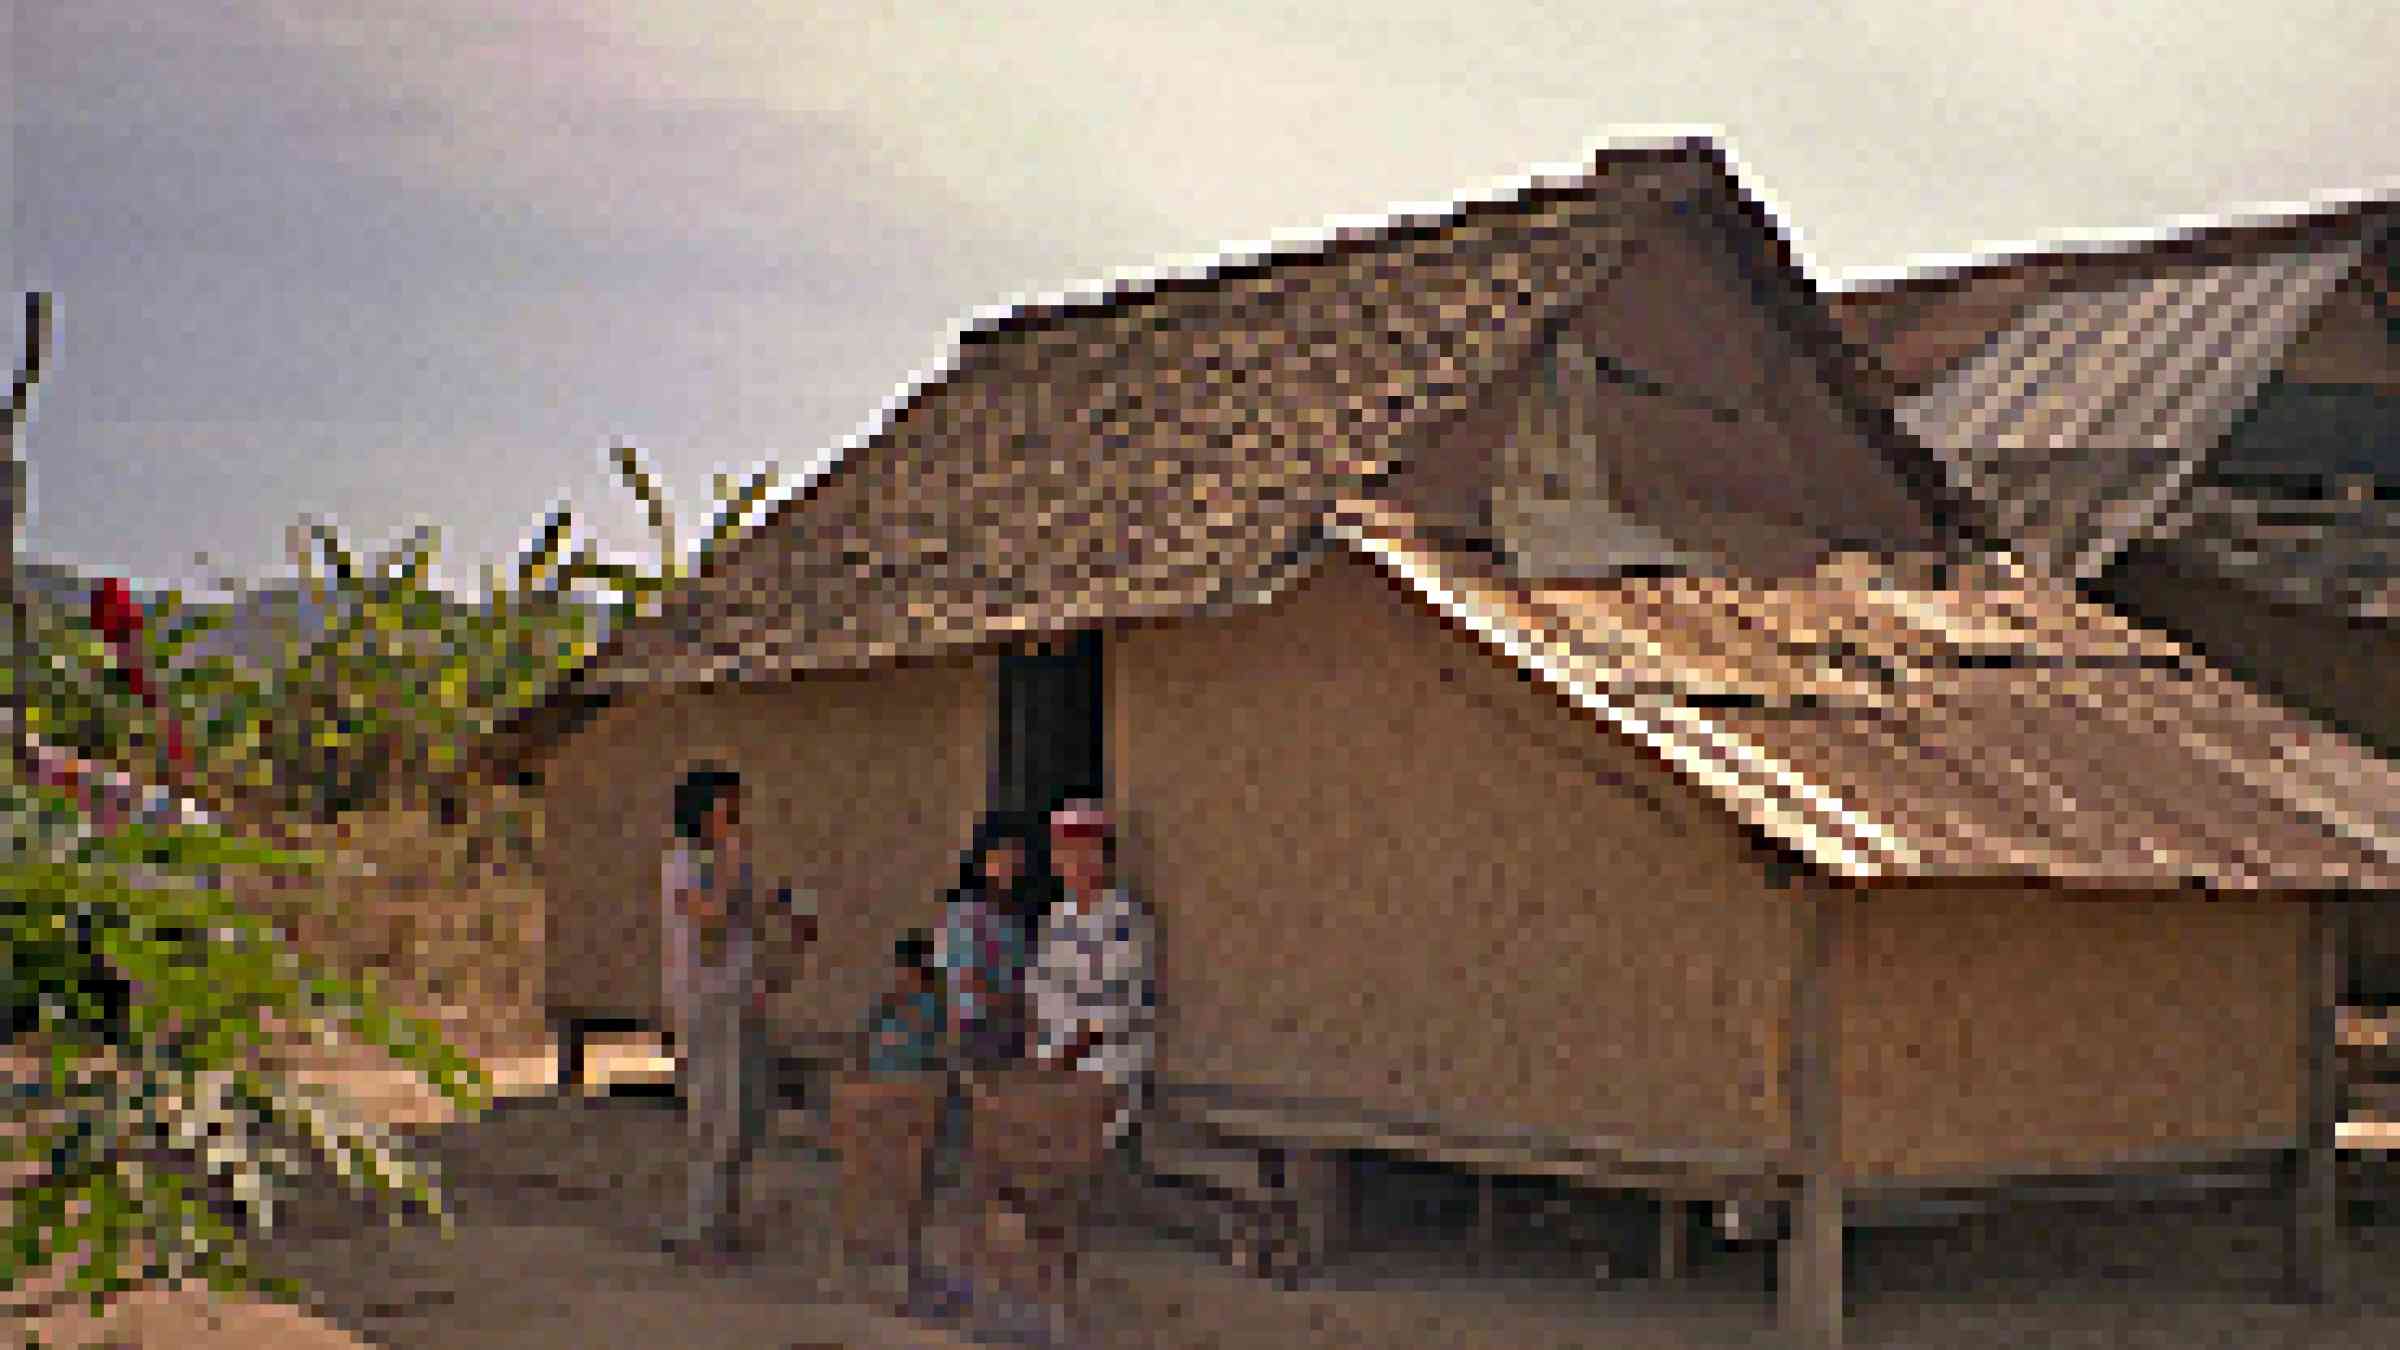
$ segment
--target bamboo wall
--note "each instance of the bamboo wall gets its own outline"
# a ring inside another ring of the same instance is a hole
[[[794,989],[771,1005],[771,1024],[780,1034],[850,1032],[890,977],[892,943],[906,927],[932,924],[984,794],[993,684],[989,663],[962,661],[859,674],[822,675],[768,688],[658,695],[608,709],[556,751],[545,767],[547,877],[550,889],[549,987],[553,1006],[657,1015],[659,1004],[659,865],[670,832],[672,786],[692,760],[709,757],[741,772],[761,882],[787,877],[818,892],[822,936],[802,967],[778,956],[770,968],[798,974]]]
[[[2297,1133],[2299,943],[2307,906],[2280,900],[2083,898],[1993,889],[1962,891],[1889,891],[1841,901],[1834,956],[1843,1161],[1857,1174],[1918,1176],[2101,1162],[2116,1154],[2159,1153]]]
[[[1496,662],[1361,562],[1340,556],[1270,610],[1117,634],[1109,652],[1112,795],[1124,820],[1124,873],[1158,911],[1164,962],[1159,1071],[1164,1079],[1332,1098],[1463,1128],[1519,1127],[1572,1135],[1619,1133],[1656,1145],[1774,1146],[1785,1132],[1775,1025],[1787,1005],[1793,895],[1767,891],[1724,815]]]

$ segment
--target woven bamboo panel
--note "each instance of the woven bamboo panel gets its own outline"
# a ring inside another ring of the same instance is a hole
[[[1811,353],[1773,319],[1768,290],[1733,262],[1739,246],[1697,214],[1680,217],[1682,228],[1648,233],[1631,263],[1577,318],[1574,346],[1585,377],[1561,381],[1574,412],[1568,420],[1604,468],[1618,506],[1686,546],[1718,554],[1752,577],[1807,567],[1837,534],[1897,552],[1931,543],[1922,511],[1893,467],[1831,398]],[[1604,378],[1594,359],[1606,359],[1616,377]]]
[[[938,1073],[884,1077],[846,1076],[833,1083],[830,1101],[830,1137],[841,1159],[839,1217],[843,1245],[859,1254],[886,1257],[905,1251],[924,1220],[927,1199],[928,1157],[947,1083]]]
[[[1161,1078],[1329,1099],[1466,1129],[1519,1127],[1564,1135],[1614,1134],[1661,1146],[1771,1147],[1784,1131],[1775,1044],[1788,993],[1790,897],[1770,892],[1725,817],[1581,716],[1557,708],[1362,562],[1335,559],[1273,612],[1125,634],[1110,647],[1112,782],[1123,821],[1123,870],[1161,918]]]
[[[1885,892],[1844,904],[1834,956],[1842,1148],[1846,1166],[1862,1176],[1909,1176],[2103,1164],[2115,1159],[2287,1137],[2297,1131],[2299,938],[2307,907],[2282,901],[2114,898],[2095,901],[1995,888],[1954,892]]]
[[[672,785],[694,759],[710,758],[740,771],[761,884],[787,878],[814,895],[821,912],[817,943],[803,961],[773,943],[762,951],[761,972],[790,978],[790,990],[770,1003],[770,1028],[780,1037],[852,1032],[875,994],[888,987],[891,943],[901,931],[933,922],[984,791],[992,683],[988,663],[960,662],[859,675],[818,675],[778,687],[638,698],[610,710],[562,746],[547,770],[547,866],[551,892],[550,990],[552,1005],[655,1016],[659,1006],[659,859],[669,837]]]
[[[1105,1156],[1105,1128],[1117,1099],[1105,1082],[1090,1074],[1020,1071],[982,1077],[972,1086],[972,1134],[976,1173],[987,1191],[1056,1201],[1088,1185]]]

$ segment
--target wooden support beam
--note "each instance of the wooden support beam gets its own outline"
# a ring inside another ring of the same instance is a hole
[[[1477,1270],[1487,1272],[1494,1267],[1498,1242],[1497,1203],[1497,1175],[1487,1171],[1477,1171],[1473,1173],[1476,1190],[1476,1212],[1471,1251]]]
[[[1835,1065],[1837,1015],[1834,982],[1839,897],[1820,891],[1805,891],[1795,898],[1805,907],[1798,917],[1800,942],[1794,978],[1788,1087],[1793,1149],[1798,1181],[1781,1250],[1778,1290],[1782,1326],[1795,1343],[1816,1350],[1836,1350],[1843,1344],[1845,1288],[1843,1245],[1845,1190],[1840,1171],[1839,1101]]]
[[[1811,1350],[1838,1350],[1844,1344],[1846,1283],[1843,1255],[1843,1188],[1837,1179],[1814,1171],[1804,1178],[1794,1198],[1790,1229],[1782,1244],[1778,1291],[1782,1301],[1782,1322],[1793,1343]]]
[[[2300,1000],[2297,1048],[2301,1057],[2299,1116],[2303,1135],[2292,1162],[2290,1227],[2284,1283],[2287,1297],[2300,1302],[2320,1302],[2331,1292],[2339,1236],[2336,1133],[2342,1110],[2341,1078],[2336,1041],[2337,1002],[2344,962],[2344,931],[2351,916],[2341,901],[2317,896],[2308,901],[2308,918],[2302,926]]]
[[[1780,1192],[1774,1178],[1777,1162],[1766,1150],[1660,1148],[1619,1138],[1565,1138],[1525,1132],[1454,1131],[1433,1123],[1398,1119],[1349,1102],[1305,1099],[1194,1084],[1165,1083],[1156,1088],[1156,1101],[1229,1138],[1254,1140],[1260,1148],[1345,1150],[1393,1155],[1455,1167],[1529,1177],[1550,1177],[1601,1190],[1672,1190],[1696,1196],[1770,1198]]]
[[[1661,1196],[1658,1202],[1657,1256],[1654,1270],[1656,1278],[1662,1282],[1680,1280],[1689,1268],[1691,1213],[1690,1202],[1673,1196]]]
[[[585,1024],[581,1018],[568,1017],[554,1022],[554,1043],[557,1056],[556,1091],[571,1097],[581,1091],[585,1070]]]
[[[1316,1272],[1345,1256],[1353,1238],[1353,1175],[1350,1156],[1338,1150],[1303,1149],[1285,1155],[1282,1180],[1294,1217],[1299,1260],[1305,1271]]]

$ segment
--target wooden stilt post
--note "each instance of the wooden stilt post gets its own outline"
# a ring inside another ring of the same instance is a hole
[[[563,1096],[578,1095],[583,1087],[586,1036],[583,1019],[570,1016],[554,1019],[554,1041],[557,1055],[556,1088]]]
[[[2300,1019],[2298,1045],[2301,1056],[2299,1119],[2302,1132],[2291,1168],[2291,1214],[2285,1278],[2285,1295],[2295,1301],[2318,1302],[2331,1292],[2338,1238],[2337,1129],[2342,1109],[2336,1026],[2344,954],[2343,931],[2349,914],[2336,899],[2311,898],[2301,941]]]
[[[1351,1240],[1352,1195],[1348,1156],[1336,1149],[1306,1149],[1286,1155],[1282,1181],[1289,1195],[1297,1229],[1298,1260],[1304,1271],[1313,1274],[1343,1256]]]
[[[1798,1183],[1792,1198],[1789,1228],[1781,1244],[1778,1288],[1782,1324],[1795,1342],[1814,1350],[1836,1350],[1843,1344],[1845,1287],[1843,1248],[1845,1193],[1840,1173],[1839,1106],[1834,1068],[1836,1013],[1833,983],[1836,934],[1836,898],[1821,892],[1802,891],[1800,959],[1795,969],[1790,1078],[1791,1129]]]
[[[1836,1178],[1813,1171],[1803,1178],[1793,1203],[1792,1230],[1783,1243],[1783,1276],[1780,1286],[1786,1326],[1796,1344],[1812,1350],[1838,1350],[1844,1339],[1845,1271],[1843,1257],[1843,1187]]]
[[[1485,1171],[1478,1173],[1478,1203],[1476,1257],[1478,1266],[1487,1271],[1497,1267],[1499,1249],[1497,1182],[1496,1174]]]
[[[1673,1195],[1661,1195],[1659,1202],[1657,1243],[1656,1278],[1662,1282],[1680,1280],[1688,1270],[1689,1258],[1690,1202]]]

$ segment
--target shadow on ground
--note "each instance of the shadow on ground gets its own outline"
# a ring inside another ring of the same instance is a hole
[[[426,1131],[454,1198],[459,1234],[447,1241],[426,1227],[385,1228],[334,1197],[316,1196],[269,1245],[273,1262],[318,1291],[317,1312],[377,1344],[402,1347],[881,1345],[906,1343],[907,1329],[836,1301],[844,1292],[830,1231],[834,1169],[804,1136],[779,1139],[757,1164],[746,1201],[762,1253],[728,1272],[688,1271],[649,1251],[645,1241],[679,1198],[681,1118],[662,1100],[540,1100],[504,1105],[483,1121]],[[1121,1206],[1108,1215],[1086,1266],[1093,1333],[1101,1344],[1126,1347],[1349,1346],[1727,1347],[1775,1344],[1763,1249],[1710,1251],[1685,1281],[1665,1288],[1641,1279],[1630,1212],[1525,1198],[1499,1261],[1482,1269],[1460,1254],[1457,1205],[1423,1196],[1368,1215],[1373,1236],[1320,1287],[1285,1292],[1232,1275],[1192,1244],[1139,1227]],[[1854,1236],[1855,1346],[2400,1346],[2400,1226],[2359,1228],[2350,1235],[2344,1295],[2330,1308],[2281,1307],[2271,1298],[2282,1250],[2271,1199],[2239,1194],[2112,1210],[2044,1209]],[[932,1242],[939,1251],[957,1214],[945,1211]]]

